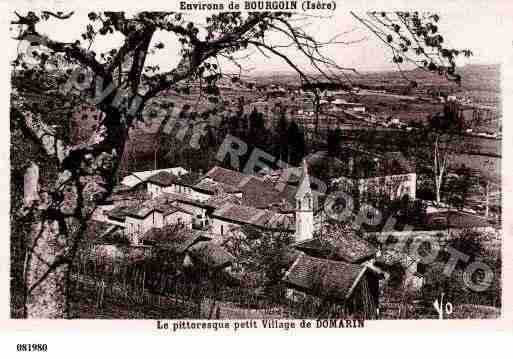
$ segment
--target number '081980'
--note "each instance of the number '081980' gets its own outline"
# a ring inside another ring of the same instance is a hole
[[[20,352],[46,352],[48,348],[47,345],[48,344],[37,344],[33,343],[35,344],[17,344],[17,351]]]

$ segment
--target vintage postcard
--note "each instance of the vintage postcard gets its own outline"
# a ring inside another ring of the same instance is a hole
[[[512,47],[512,5],[498,1],[488,8],[470,2],[467,7],[448,4],[370,9],[342,0],[322,1],[195,1],[189,0],[135,8],[118,3],[110,9],[102,5],[53,2],[6,5],[2,17],[7,28],[3,108],[10,119],[3,144],[8,152],[4,167],[9,180],[2,189],[6,239],[3,268],[7,284],[1,294],[6,308],[2,327],[38,330],[81,328],[104,328],[197,333],[209,331],[362,329],[443,328],[458,331],[465,319],[489,329],[511,329],[511,306],[506,287],[511,280],[511,247],[506,247],[512,219],[508,211],[508,130],[503,121]],[[43,345],[21,344],[17,351],[45,351]]]

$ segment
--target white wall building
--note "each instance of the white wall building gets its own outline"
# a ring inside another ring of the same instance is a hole
[[[295,242],[297,243],[314,238],[313,237],[314,226],[313,205],[313,199],[306,161],[303,161],[302,174],[299,184],[299,187],[295,196],[296,203],[295,212]]]

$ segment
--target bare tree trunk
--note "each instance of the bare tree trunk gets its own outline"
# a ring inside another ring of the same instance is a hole
[[[441,194],[440,196],[441,185],[440,181],[437,179],[435,180],[436,192],[436,203],[441,203]]]
[[[61,257],[67,252],[67,239],[63,235],[59,233],[59,224],[55,221],[40,221],[33,224],[31,229],[30,240],[27,251],[27,257],[25,271],[25,293],[26,297],[25,306],[25,313],[27,318],[65,318],[67,314],[68,302],[68,277],[71,264]]]
[[[489,182],[488,179],[486,183],[485,196],[486,196],[485,199],[486,202],[485,206],[485,217],[488,218],[489,216]]]
[[[72,262],[87,225],[87,220],[95,209],[96,203],[111,192],[120,157],[123,151],[126,135],[118,112],[113,112],[108,120],[113,124],[98,141],[76,148],[71,148],[66,157],[63,151],[58,153],[56,166],[62,166],[58,177],[48,189],[41,190],[39,183],[39,166],[32,162],[24,175],[24,207],[21,212],[32,222],[27,241],[24,269],[24,316],[28,318],[64,318],[69,316],[69,301],[71,293],[69,283]],[[53,149],[53,142],[44,148],[49,155]]]
[[[320,95],[318,90],[316,88],[314,91],[315,100],[314,98],[315,122],[315,135],[318,136],[319,134],[319,122],[320,102]]]
[[[434,173],[436,201],[437,204],[441,203],[441,188],[446,167],[447,158],[447,154],[442,154],[439,147],[439,135],[437,134],[435,139],[434,148],[434,157],[433,155],[434,163]]]

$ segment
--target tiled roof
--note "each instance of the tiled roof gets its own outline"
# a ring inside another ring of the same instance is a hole
[[[204,178],[193,186],[194,189],[212,194],[223,192],[230,193],[238,193],[242,191],[236,186],[222,182],[218,182],[210,178]]]
[[[242,200],[238,197],[234,195],[226,193],[222,193],[217,195],[212,196],[206,200],[205,199],[204,204],[208,206],[216,209],[221,207],[225,204],[227,203],[231,203],[240,204]]]
[[[267,183],[256,177],[251,177],[242,182],[239,188],[240,188],[243,194],[242,199],[245,205],[257,208],[267,208],[274,203],[278,204],[283,201],[281,199],[289,200],[286,196],[288,192],[280,192],[271,184]]]
[[[160,196],[158,197],[144,202],[138,207],[131,211],[127,212],[127,214],[133,217],[144,218],[148,216],[151,212],[156,211],[162,213],[166,213],[170,210],[176,208],[173,204],[173,200],[168,198],[165,196]]]
[[[289,231],[293,231],[295,224],[293,217],[294,216],[281,214],[275,212],[227,202],[221,207],[214,211],[213,216],[225,220],[236,222],[240,224],[247,224],[257,226],[262,228]]]
[[[282,178],[277,174],[281,171],[270,171],[272,176],[265,175],[260,177],[251,175],[247,175],[239,172],[230,170],[220,167],[213,167],[205,176],[203,180],[196,184],[194,188],[207,190],[211,193],[216,193],[216,185],[220,185],[224,192],[231,193],[242,192],[242,203],[247,206],[264,209],[267,209],[273,206],[279,207],[281,211],[291,211],[295,206],[295,197],[300,187],[290,185],[290,181],[285,181],[286,177]],[[293,169],[284,169],[283,171],[292,173],[292,177],[296,176],[300,169],[295,168]]]
[[[165,171],[161,171],[153,175],[146,179],[146,182],[149,182],[157,185],[166,187],[171,185],[175,183],[177,179],[177,177],[170,173]]]
[[[193,213],[181,207],[173,205],[172,205],[168,207],[167,207],[165,211],[163,211],[163,216],[165,216],[178,212],[186,213],[190,215],[194,215]]]
[[[314,238],[295,244],[294,248],[317,257],[318,256],[324,258],[332,258],[335,251],[335,247],[328,241],[322,240],[318,238]]]
[[[199,261],[201,265],[211,268],[215,269],[222,268],[231,264],[236,258],[232,255],[222,247],[210,241],[203,241],[195,244],[189,247],[188,251],[195,260]]]
[[[331,242],[335,249],[334,253],[336,257],[351,263],[355,263],[360,262],[373,256],[376,254],[377,249],[369,243],[356,235],[355,233],[348,233],[350,234],[345,234],[339,238]]]
[[[131,187],[141,182],[145,181],[150,177],[160,172],[167,172],[176,175],[183,175],[188,173],[184,168],[180,167],[175,167],[171,168],[164,168],[156,170],[150,170],[146,171],[134,172],[126,176],[122,179],[121,183]]]
[[[154,211],[161,212],[164,216],[178,211],[190,214],[190,212],[180,207],[177,201],[177,196],[170,194],[161,194],[159,197],[141,202],[136,202],[128,204],[123,204],[114,208],[107,213],[109,217],[120,220],[124,220],[126,216],[140,218],[144,218]]]
[[[123,204],[117,206],[107,212],[107,216],[113,219],[121,221],[125,221],[124,220],[127,214],[133,211],[139,206],[139,202],[136,201],[131,203]]]
[[[342,262],[316,258],[301,254],[296,260],[285,274],[282,280],[288,285],[316,296],[340,299],[346,299],[350,297],[359,280],[366,270],[365,266],[358,265]]]
[[[152,228],[142,235],[141,240],[145,243],[150,243],[157,247],[173,251],[176,253],[184,253],[189,247],[198,242],[206,239],[201,236],[201,232],[189,229],[183,229],[179,230],[174,226],[170,225],[162,228]]]
[[[201,201],[188,194],[184,193],[164,193],[159,196],[159,197],[163,196],[167,196],[168,197],[170,201],[175,202],[179,207],[179,203],[183,203],[192,204],[200,207],[204,207],[205,206],[204,202]]]
[[[220,184],[224,184],[223,189],[227,193],[243,192],[243,201],[245,205],[260,208],[266,208],[273,203],[279,203],[283,197],[289,193],[285,192],[280,192],[274,187],[273,183],[269,183],[262,178],[245,174],[235,171],[216,166],[204,176]],[[203,180],[197,186],[201,184],[205,185]]]
[[[217,182],[228,184],[233,186],[237,186],[247,175],[240,172],[227,169],[223,168],[224,167],[215,166],[206,173],[204,177],[209,178]]]
[[[275,183],[279,181],[286,183],[297,185],[301,177],[302,169],[301,167],[289,167],[281,169],[273,170],[267,169],[259,171],[259,175],[263,177],[264,181],[269,181],[267,182]]]
[[[356,263],[361,262],[375,255],[378,250],[371,244],[357,235],[353,230],[342,230],[336,226],[325,225],[316,240],[306,244],[310,246],[310,247],[317,246],[318,250],[329,250],[335,258],[351,263]]]
[[[232,203],[227,203],[213,212],[213,216],[238,222],[243,223],[257,225],[263,225],[272,216],[272,212],[259,209],[252,207],[245,206],[239,205]]]

